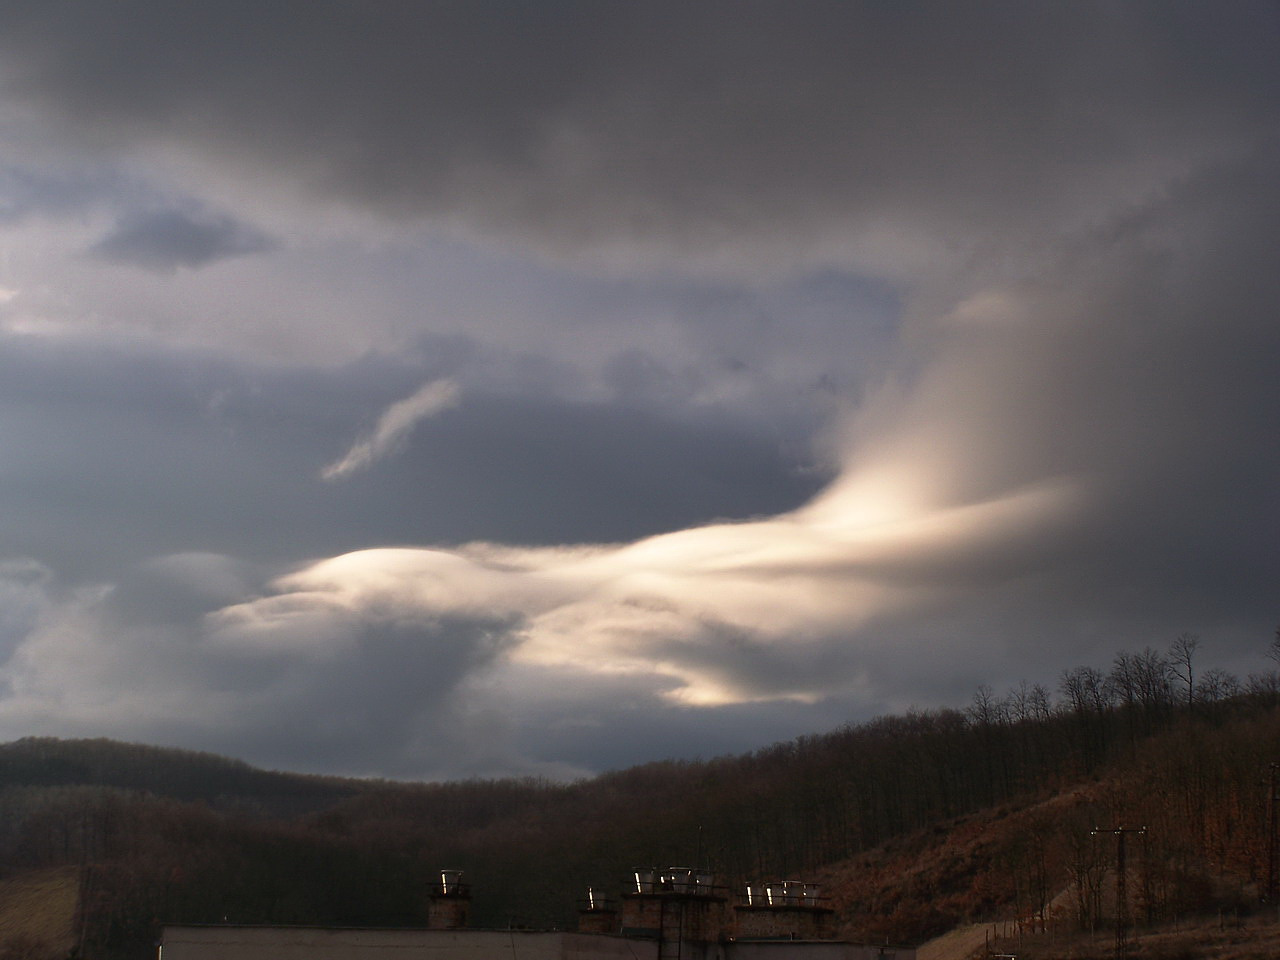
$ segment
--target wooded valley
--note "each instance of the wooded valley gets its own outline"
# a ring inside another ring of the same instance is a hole
[[[80,908],[63,940],[0,933],[0,956],[53,960],[72,950],[89,959],[151,956],[158,923],[231,922],[345,925],[422,925],[430,879],[442,866],[465,870],[474,890],[473,922],[480,926],[569,925],[588,886],[615,894],[636,865],[686,864],[709,867],[723,884],[789,877],[822,880],[846,937],[915,943],[965,922],[1016,917],[1033,923],[1054,911],[1083,927],[1108,923],[1107,879],[1115,847],[1090,835],[1092,827],[1147,826],[1131,857],[1135,919],[1145,922],[1203,911],[1256,909],[1271,880],[1272,764],[1280,760],[1280,677],[1274,671],[1239,680],[1220,671],[1194,672],[1195,638],[1182,637],[1169,652],[1120,653],[1107,670],[1084,666],[1064,673],[1055,691],[1026,683],[1002,695],[982,687],[966,709],[929,710],[887,717],[733,756],[694,762],[661,761],[566,785],[522,779],[415,785],[267,772],[212,755],[107,741],[28,738],[0,746],[0,880],[16,882],[61,868],[76,883]]]

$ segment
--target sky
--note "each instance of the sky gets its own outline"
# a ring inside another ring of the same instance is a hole
[[[0,5],[0,736],[103,736],[214,751],[273,768],[399,778],[526,776],[570,779],[654,759],[712,757],[909,709],[966,706],[979,685],[1056,684],[1065,670],[1198,634],[1202,666],[1260,672],[1280,614],[1280,8],[1271,2],[1043,2],[355,0],[5,0]]]

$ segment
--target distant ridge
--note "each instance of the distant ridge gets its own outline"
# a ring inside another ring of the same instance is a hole
[[[248,806],[273,815],[294,815],[325,808],[368,787],[360,781],[335,777],[276,772],[255,768],[244,762],[211,753],[117,741],[104,738],[70,739],[27,737],[0,745],[0,789],[11,787],[93,786],[138,791],[185,801],[201,800],[216,806]]]

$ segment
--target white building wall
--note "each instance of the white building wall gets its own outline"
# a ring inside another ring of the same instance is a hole
[[[657,943],[604,935],[557,932],[453,930],[342,929],[298,927],[172,926],[164,928],[159,960],[500,960],[649,960],[657,960]]]
[[[464,930],[378,929],[216,925],[164,927],[159,960],[659,960],[658,941],[606,935],[563,932]],[[683,944],[679,955],[686,960],[915,960],[914,948],[886,948],[831,941],[775,940],[738,940],[721,943]]]
[[[915,960],[916,953],[914,948],[882,947],[834,941],[770,940],[740,940],[727,943],[725,953],[725,960]]]

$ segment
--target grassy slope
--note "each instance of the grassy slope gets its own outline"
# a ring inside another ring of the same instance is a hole
[[[0,956],[66,956],[76,942],[75,923],[78,899],[78,870],[74,867],[63,867],[32,872],[0,881]]]
[[[823,870],[819,878],[843,921],[842,934],[858,940],[908,942],[919,941],[960,923],[979,922],[993,916],[1013,916],[1017,913],[1013,871],[1008,864],[1030,836],[1042,830],[1043,823],[1068,821],[1074,811],[1090,808],[1103,785],[1077,785],[1050,797],[992,808],[901,837]]]
[[[839,935],[861,942],[920,942],[917,960],[980,960],[994,953],[1018,956],[1019,960],[1107,960],[1115,955],[1114,927],[1105,919],[1094,931],[1080,931],[1075,914],[1075,887],[1058,879],[1046,924],[1016,923],[1017,910],[1011,902],[998,902],[1002,876],[1009,872],[1009,859],[1030,833],[1054,822],[1084,822],[1077,813],[1094,810],[1100,799],[1117,790],[1116,782],[1103,779],[1081,784],[1046,798],[990,809],[904,837],[823,870],[821,880],[843,920]],[[1237,909],[1207,909],[1202,913],[1151,924],[1134,923],[1127,939],[1130,960],[1272,960],[1280,956],[1280,916],[1274,910],[1242,915]],[[910,936],[930,904],[965,921],[929,939]],[[1113,915],[1114,898],[1106,895],[1103,906],[1108,919]],[[1104,885],[1109,895],[1115,874],[1106,874]]]

